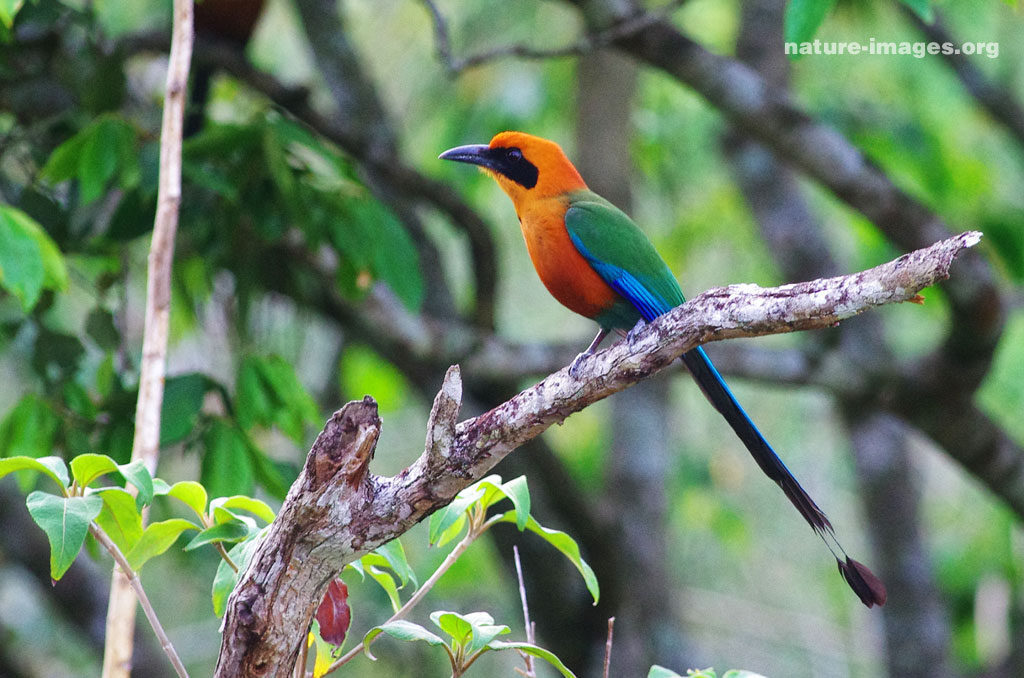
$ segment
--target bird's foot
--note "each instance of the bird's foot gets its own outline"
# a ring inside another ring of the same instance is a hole
[[[630,329],[626,335],[626,340],[631,350],[634,348],[635,342],[638,335],[647,324],[643,318],[640,318],[631,330]]]
[[[579,378],[580,374],[579,374],[582,364],[585,360],[587,358],[594,354],[593,350],[589,349],[578,354],[570,363],[568,371],[570,376],[574,378]]]

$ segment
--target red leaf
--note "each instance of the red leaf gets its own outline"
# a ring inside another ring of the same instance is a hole
[[[343,643],[351,622],[351,611],[347,601],[348,591],[346,586],[341,579],[336,579],[330,583],[316,614],[316,619],[319,624],[320,634],[323,640],[333,645],[340,647]]]

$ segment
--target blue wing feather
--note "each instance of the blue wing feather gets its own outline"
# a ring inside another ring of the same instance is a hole
[[[570,230],[570,238],[576,248],[606,283],[635,306],[645,320],[649,321],[671,310],[672,306],[662,298],[658,297],[646,287],[631,273],[620,267],[597,258],[585,246],[578,234]]]

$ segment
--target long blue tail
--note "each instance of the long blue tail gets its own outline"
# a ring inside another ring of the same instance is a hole
[[[841,573],[862,602],[869,607],[884,604],[886,597],[885,585],[864,565],[849,557],[836,539],[831,523],[823,512],[799,483],[762,435],[739,404],[729,388],[702,348],[698,347],[680,356],[682,360],[710,402],[728,422],[764,473],[778,484],[792,503],[830,549],[836,558]]]
[[[709,401],[728,422],[764,473],[779,485],[796,508],[815,531],[832,533],[832,525],[824,513],[802,487],[762,435],[739,404],[729,388],[702,348],[698,347],[680,356],[682,360]]]
[[[680,357],[710,402],[723,416],[744,444],[764,473],[778,484],[796,508],[819,536],[835,557],[841,574],[863,603],[869,607],[884,604],[886,597],[885,585],[865,566],[848,556],[836,538],[830,521],[802,487],[761,434],[739,404],[703,349],[698,346]],[[594,269],[612,288],[630,302],[647,323],[669,311],[673,304],[657,294],[630,272],[593,256],[578,236],[572,236],[573,243]],[[603,335],[599,335],[587,352],[591,352]]]

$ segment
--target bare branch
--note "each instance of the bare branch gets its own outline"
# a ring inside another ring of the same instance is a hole
[[[607,637],[603,666],[603,678],[609,678],[613,640],[615,616],[608,618]]]
[[[132,589],[135,594],[163,649],[177,674],[183,678],[188,678],[188,674],[160,621],[142,585],[137,573],[131,567],[121,550],[102,529],[91,523],[89,527],[90,534],[110,553],[122,573],[128,580]]]
[[[420,0],[432,17],[438,58],[452,75],[458,75],[465,71],[504,59],[544,60],[579,56],[611,44],[617,40],[639,32],[664,19],[685,2],[685,0],[672,0],[664,7],[656,11],[639,13],[616,22],[604,29],[587,33],[575,43],[557,48],[540,49],[523,44],[513,44],[501,46],[465,57],[456,57],[452,50],[447,21],[433,0]]]
[[[445,451],[433,446],[394,478],[372,476],[366,468],[382,426],[372,399],[350,403],[333,416],[313,446],[303,470],[229,600],[216,676],[287,676],[297,657],[306,627],[329,581],[349,562],[398,535],[451,500],[458,491],[482,477],[512,450],[579,410],[660,370],[700,343],[721,339],[827,327],[876,305],[917,299],[917,291],[946,277],[957,253],[979,241],[980,233],[967,232],[858,274],[766,289],[749,284],[708,291],[648,325],[632,342],[622,341],[588,359],[575,378],[564,368],[490,411],[458,424]]]
[[[526,641],[532,644],[536,644],[534,627],[530,619],[522,567],[519,554],[518,547],[513,545],[514,562],[516,571],[520,596],[524,617],[524,622]],[[535,670],[533,665],[532,656],[524,653],[523,657],[525,665],[525,670],[516,669],[520,674],[530,678],[536,678]]]
[[[143,461],[151,473],[155,474],[159,452],[161,411],[163,400],[171,293],[171,270],[181,195],[181,158],[184,112],[193,42],[193,0],[174,0],[172,37],[166,84],[161,134],[157,207],[148,261],[146,309],[134,437],[131,459]],[[131,584],[125,574],[114,569],[107,617],[103,678],[128,678],[131,666],[136,600]]]

